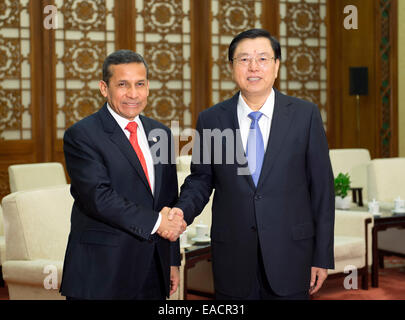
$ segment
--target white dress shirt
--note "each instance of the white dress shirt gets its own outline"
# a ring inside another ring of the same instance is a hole
[[[264,151],[266,151],[271,127],[271,123],[274,110],[275,98],[275,93],[273,89],[272,91],[259,111],[263,114],[259,120],[259,126],[262,134],[264,146]],[[240,131],[242,142],[245,151],[246,153],[246,149],[250,126],[252,121],[252,119],[248,117],[249,113],[254,112],[247,104],[243,98],[241,94],[239,94],[239,98],[237,106],[237,112]]]
[[[149,146],[148,140],[141,121],[138,114],[134,120],[138,125],[137,129],[137,133],[138,143],[144,156],[147,168],[149,180],[152,192],[154,195],[154,186],[155,182],[154,175],[154,167],[152,155]],[[129,140],[130,135],[129,131],[125,129],[130,121],[116,113],[107,102],[107,108],[122,130],[128,139]],[[160,225],[161,220],[161,216],[159,213],[159,217],[153,229],[151,234],[155,233]]]

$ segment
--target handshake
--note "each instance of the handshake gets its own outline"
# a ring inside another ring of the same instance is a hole
[[[171,241],[176,241],[182,233],[186,230],[187,224],[184,220],[184,215],[181,209],[175,207],[171,209],[165,206],[160,212],[162,219],[159,227],[157,231],[158,235],[162,237]]]

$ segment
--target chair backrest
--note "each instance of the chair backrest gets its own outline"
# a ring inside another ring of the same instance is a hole
[[[4,234],[3,218],[2,208],[0,204],[0,236],[3,236]]]
[[[371,160],[370,154],[367,149],[330,149],[330,158],[333,171],[335,177],[340,173],[349,173],[352,187],[361,187],[364,189],[362,191],[363,199],[366,200],[370,197],[368,196],[367,171],[367,166]]]
[[[55,162],[50,162],[46,163],[41,163],[21,164],[9,166],[8,170],[9,174],[10,190],[12,192],[27,190],[44,187],[56,185],[66,184],[67,182],[64,169],[61,163]]]
[[[12,193],[3,198],[2,202],[4,221],[4,225],[6,249],[6,260],[33,260],[40,259],[63,260],[66,248],[68,236],[70,228],[70,218],[73,202],[73,198],[70,193],[70,185],[66,184],[38,189]]]
[[[190,167],[192,156],[190,155],[185,155],[177,157],[177,165],[176,167],[178,172],[181,171],[190,173]]]
[[[403,199],[405,199],[405,158],[385,158],[372,160],[368,166],[368,185],[369,199],[375,198],[376,200],[384,202],[392,202],[399,196]]]
[[[179,156],[178,159],[177,169],[178,183],[179,190],[185,179],[190,173],[191,156]],[[206,205],[200,215],[198,215],[194,221],[190,226],[194,228],[196,224],[204,224],[209,226],[210,229],[212,221],[212,202],[213,196],[212,194],[209,201]]]

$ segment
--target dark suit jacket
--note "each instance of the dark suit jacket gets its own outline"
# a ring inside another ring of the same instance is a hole
[[[215,288],[218,292],[232,296],[244,297],[250,293],[251,286],[256,273],[258,245],[262,254],[266,274],[273,291],[281,296],[309,290],[311,266],[334,268],[333,242],[334,238],[334,186],[327,141],[317,105],[302,100],[284,95],[275,90],[275,104],[269,139],[257,188],[250,175],[239,175],[238,170],[241,162],[233,151],[233,165],[227,159],[225,143],[229,136],[222,136],[222,161],[215,160],[215,139],[205,135],[200,146],[195,145],[190,175],[183,184],[177,206],[184,210],[186,223],[190,224],[206,204],[213,189],[215,189],[213,201],[211,236],[214,280]],[[234,143],[241,151],[246,166],[246,160],[242,146],[237,115],[238,93],[233,97],[200,113],[197,124],[197,130],[202,138],[204,129],[232,130],[234,134]],[[203,164],[204,153],[206,158],[211,160],[211,164]]]
[[[64,263],[61,291],[63,295],[87,299],[131,299],[137,294],[147,274],[156,247],[160,257],[167,296],[169,293],[170,265],[180,265],[179,241],[172,243],[155,235],[150,234],[157,220],[159,212],[164,206],[172,206],[177,199],[178,194],[176,169],[175,164],[155,164],[155,191],[153,196],[140,163],[132,146],[120,127],[104,105],[98,112],[78,122],[68,129],[64,136],[64,148],[67,170],[71,179],[71,193],[74,198],[71,220],[71,228]],[[152,129],[160,129],[167,134],[168,158],[172,157],[171,133],[169,129],[158,122],[140,115],[147,136]],[[155,143],[149,141],[150,147]],[[155,140],[164,138],[158,136]],[[162,144],[167,142],[159,140]]]

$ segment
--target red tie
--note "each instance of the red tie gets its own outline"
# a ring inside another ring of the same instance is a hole
[[[151,185],[149,179],[148,172],[145,159],[141,149],[138,143],[137,133],[137,129],[138,125],[136,122],[129,122],[125,129],[129,131],[130,135],[129,140],[135,151],[141,164],[147,179],[150,187],[151,187]]]

